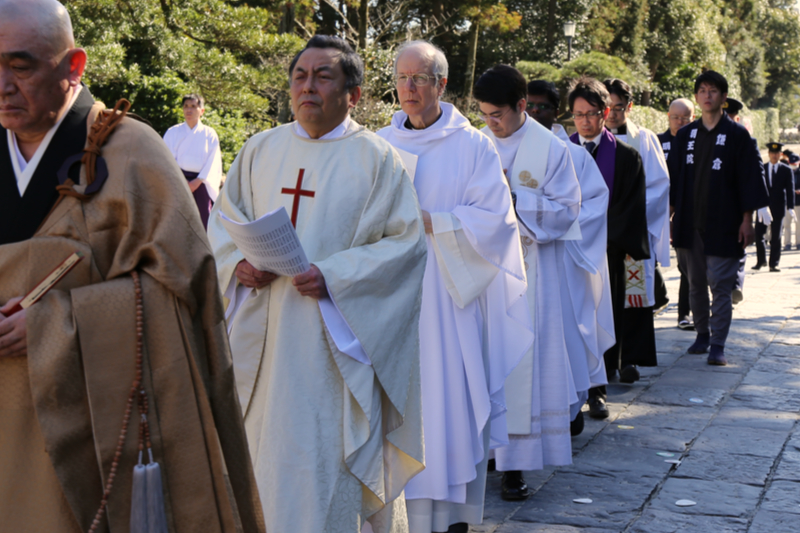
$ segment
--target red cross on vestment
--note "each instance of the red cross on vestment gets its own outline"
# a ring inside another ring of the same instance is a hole
[[[293,206],[292,208],[291,221],[294,227],[296,227],[297,217],[299,209],[300,196],[315,197],[315,191],[306,190],[302,189],[302,185],[305,169],[300,169],[299,172],[297,184],[295,189],[286,188],[282,188],[281,194],[290,194],[294,195]]]

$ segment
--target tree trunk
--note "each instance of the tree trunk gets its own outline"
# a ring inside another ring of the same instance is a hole
[[[476,62],[478,36],[479,30],[479,24],[477,19],[472,20],[469,32],[468,59],[465,83],[463,94],[467,98],[471,97],[474,83]]]
[[[641,104],[642,106],[649,107],[651,103],[651,96],[652,92],[650,90],[646,90],[642,92]]]
[[[555,25],[555,18],[557,7],[557,0],[549,0],[548,9],[548,16],[546,30],[546,42],[547,50],[546,50],[548,57],[552,57],[555,50],[555,34],[556,30]]]
[[[288,4],[283,7],[283,11],[281,19],[279,25],[279,33],[284,34],[293,32],[294,28],[295,7],[291,4]]]
[[[358,13],[359,15],[359,21],[358,50],[364,50],[367,45],[367,31],[369,26],[368,9],[368,0],[361,0]]]

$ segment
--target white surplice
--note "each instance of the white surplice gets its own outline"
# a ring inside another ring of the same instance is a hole
[[[222,162],[218,136],[214,129],[204,124],[199,119],[196,125],[192,130],[185,122],[171,127],[167,131],[164,136],[164,140],[182,170],[198,173],[198,179],[202,179],[212,201],[216,201],[220,187],[222,176]]]
[[[615,344],[614,323],[606,249],[607,237],[607,214],[609,190],[594,159],[585,148],[570,141],[565,129],[560,124],[554,124],[551,131],[568,146],[581,190],[581,204],[579,218],[582,239],[566,241],[563,268],[559,270],[565,337],[569,353],[574,385],[580,401],[571,405],[571,419],[575,417],[585,402],[589,388],[607,384],[604,359],[604,352]]]
[[[564,262],[565,242],[580,238],[580,226],[575,224],[579,215],[581,198],[579,185],[568,146],[527,115],[523,126],[508,138],[496,138],[488,127],[481,129],[497,146],[512,190],[516,195],[516,208],[528,282],[527,299],[534,327],[534,343],[506,381],[507,419],[510,443],[494,451],[498,471],[542,469],[546,465],[564,465],[571,464],[570,405],[578,401],[574,387],[563,322],[560,285],[557,281]]]
[[[423,468],[423,454],[418,340],[419,311],[426,252],[423,226],[414,188],[396,153],[388,143],[351,121],[345,134],[335,139],[312,140],[299,135],[292,123],[258,134],[249,140],[238,155],[209,220],[208,235],[216,256],[221,286],[229,286],[242,256],[220,222],[219,212],[238,222],[252,221],[282,206],[296,215],[296,229],[309,261],[320,269],[339,317],[372,364],[364,364],[347,354],[332,335],[316,299],[301,296],[288,277],[280,277],[242,301],[230,324],[230,340],[237,388],[245,417],[245,428],[268,531],[358,533],[367,518],[376,533],[399,533],[407,531],[407,516],[402,491],[407,481]],[[298,187],[308,194],[295,197]]]
[[[641,155],[646,181],[646,209],[651,257],[643,261],[645,273],[647,302],[646,307],[655,305],[654,281],[656,261],[664,267],[670,266],[669,202],[669,193],[670,183],[668,169],[661,145],[657,135],[648,129],[638,127],[628,119],[626,125],[627,133],[615,136],[633,147]]]
[[[429,254],[424,278],[420,327],[420,348],[426,469],[406,486],[411,533],[445,532],[450,524],[460,522],[481,523],[482,517],[488,447],[507,443],[503,382],[533,342],[533,333],[525,298],[526,284],[519,234],[510,195],[496,150],[489,139],[470,125],[468,120],[451,104],[441,103],[442,116],[425,130],[406,129],[407,114],[396,112],[391,125],[378,133],[393,145],[418,157],[414,183],[422,209],[432,214],[433,234],[427,235]]]

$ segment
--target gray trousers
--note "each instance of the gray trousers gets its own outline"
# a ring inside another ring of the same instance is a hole
[[[686,270],[690,288],[690,303],[697,334],[711,333],[710,344],[724,347],[729,332],[732,319],[732,306],[731,293],[736,283],[740,264],[740,258],[709,256],[704,253],[703,239],[700,233],[695,232],[692,248],[676,248],[679,260]],[[710,286],[712,298],[710,302],[708,290]]]

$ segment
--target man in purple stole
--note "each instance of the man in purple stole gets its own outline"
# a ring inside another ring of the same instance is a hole
[[[596,79],[582,76],[573,86],[567,100],[578,131],[570,137],[571,141],[582,146],[590,152],[595,159],[609,189],[608,230],[607,254],[617,343],[604,353],[607,375],[611,379],[621,367],[621,351],[622,329],[620,321],[624,307],[626,276],[625,259],[627,254],[636,260],[650,258],[650,252],[646,214],[646,183],[641,157],[635,149],[614,137],[605,127],[605,121],[608,115],[610,96],[604,85]],[[606,404],[607,389],[603,386],[589,389],[589,415],[594,418],[607,418],[609,414]]]
[[[690,299],[697,335],[695,343],[688,349],[688,353],[699,354],[709,352],[707,363],[714,365],[725,365],[724,347],[732,319],[732,294],[745,248],[754,241],[753,211],[769,204],[769,199],[759,152],[748,131],[723,112],[728,90],[728,82],[720,73],[708,70],[695,79],[695,98],[702,111],[702,117],[681,129],[676,135],[668,163],[672,182],[670,204],[673,215],[672,239],[682,264],[686,265],[690,288]],[[712,295],[710,302],[708,293],[710,288]]]

